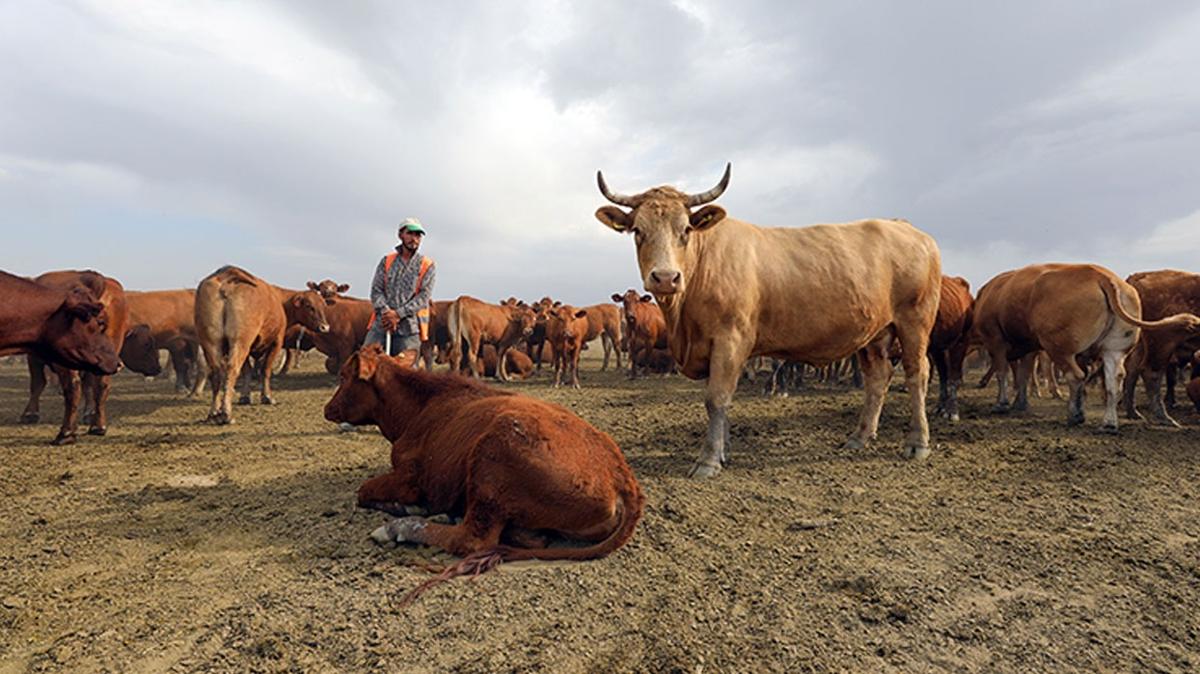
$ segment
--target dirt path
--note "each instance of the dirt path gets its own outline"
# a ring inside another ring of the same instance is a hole
[[[385,517],[353,508],[356,485],[387,467],[387,443],[375,432],[340,434],[320,414],[335,382],[309,357],[296,375],[277,380],[279,406],[238,407],[235,426],[219,428],[198,424],[206,404],[177,397],[168,383],[121,374],[114,385],[109,436],[51,448],[62,404],[58,395],[44,397],[42,425],[17,425],[27,385],[23,365],[0,368],[0,671],[551,671],[759,671],[1196,670],[1200,665],[1200,418],[1183,411],[1181,432],[1129,423],[1116,438],[1096,432],[1099,395],[1093,394],[1087,427],[1066,429],[1064,403],[1037,400],[1027,415],[988,416],[991,391],[967,390],[961,424],[933,420],[934,458],[916,465],[898,459],[905,428],[905,393],[889,394],[879,442],[861,452],[837,448],[855,422],[859,392],[821,387],[786,399],[766,399],[745,384],[732,409],[732,465],[714,481],[684,479],[705,430],[701,385],[678,378],[632,381],[585,361],[583,391],[553,390],[544,379],[514,385],[527,393],[562,403],[617,439],[647,493],[646,517],[630,544],[605,560],[580,564],[531,564],[440,586],[403,611],[393,603],[428,574],[413,565],[446,559],[427,549],[375,547],[366,534]]]

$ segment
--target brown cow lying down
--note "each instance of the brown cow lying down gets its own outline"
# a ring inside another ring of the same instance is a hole
[[[1106,400],[1103,430],[1115,432],[1118,425],[1116,408],[1121,392],[1125,358],[1137,342],[1140,330],[1200,328],[1200,318],[1190,314],[1180,314],[1156,321],[1141,321],[1141,305],[1137,291],[1106,268],[1088,264],[1037,264],[1000,274],[982,287],[976,300],[973,339],[989,351],[1000,387],[994,411],[1008,411],[1007,362],[1020,361],[1016,377],[1017,395],[1014,410],[1027,409],[1027,385],[1036,352],[1041,348],[1066,375],[1070,385],[1068,424],[1075,425],[1084,421],[1085,371],[1081,368],[1099,359],[1103,366]]]
[[[508,375],[524,380],[532,376],[534,369],[533,361],[524,352],[517,349],[508,349],[505,356],[507,361],[506,366]],[[478,364],[485,376],[492,377],[496,375],[498,363],[497,352],[495,346],[491,344],[485,344],[481,347],[478,359]]]
[[[358,489],[358,505],[399,515],[416,509],[464,517],[458,525],[438,524],[417,516],[397,518],[371,534],[376,541],[409,541],[438,547],[467,558],[448,577],[470,569],[489,568],[500,562],[533,558],[585,560],[606,556],[629,540],[642,513],[644,497],[623,455],[611,438],[559,405],[499,390],[457,375],[439,375],[413,369],[384,356],[379,345],[366,346],[349,359],[341,372],[338,388],[324,410],[328,421],[376,425],[392,444],[392,472],[368,480]],[[547,547],[546,534],[584,545],[580,547]]]

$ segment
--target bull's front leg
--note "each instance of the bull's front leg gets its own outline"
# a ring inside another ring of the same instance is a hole
[[[721,470],[727,459],[726,455],[729,438],[729,425],[727,412],[737,385],[738,378],[745,360],[735,358],[730,347],[723,347],[717,342],[710,357],[705,405],[709,420],[706,438],[706,444],[689,473],[690,478],[708,478],[717,475]]]

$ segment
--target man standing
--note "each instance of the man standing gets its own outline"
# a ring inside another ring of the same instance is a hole
[[[428,338],[430,300],[435,279],[435,266],[432,259],[417,252],[426,230],[416,218],[406,218],[399,226],[400,245],[382,259],[378,265],[372,283],[370,297],[375,313],[363,345],[375,343],[386,344],[386,334],[391,333],[391,356],[405,354],[415,365],[421,341]]]

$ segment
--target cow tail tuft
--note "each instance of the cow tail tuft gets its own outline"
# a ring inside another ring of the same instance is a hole
[[[458,577],[468,575],[475,577],[492,570],[501,564],[504,559],[504,553],[507,548],[502,546],[475,552],[465,557],[456,564],[443,568],[436,576],[423,582],[405,594],[398,604],[398,608],[407,607],[428,590],[436,586]]]

